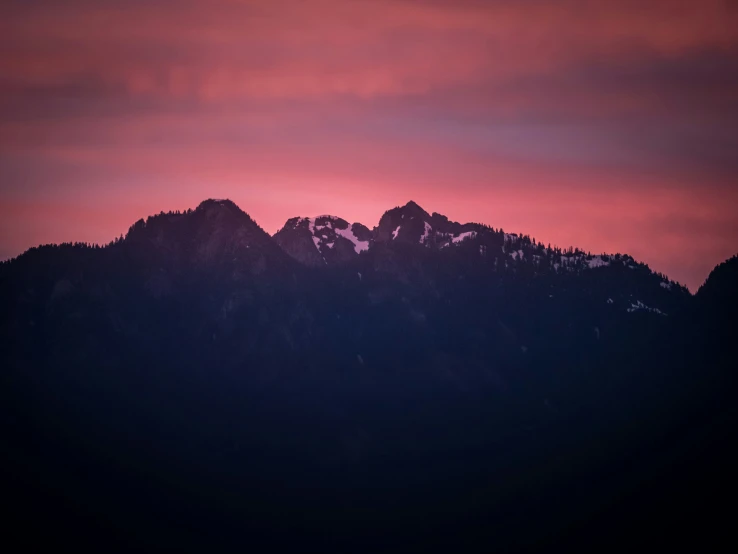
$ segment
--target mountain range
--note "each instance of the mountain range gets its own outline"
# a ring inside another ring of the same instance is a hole
[[[697,295],[626,254],[594,254],[571,248],[565,250],[482,224],[454,222],[413,202],[388,210],[373,228],[330,215],[292,218],[272,237],[230,200],[206,200],[193,210],[158,214],[134,223],[125,236],[105,246],[70,244],[39,246],[0,266],[0,350],[4,446],[17,530],[36,524],[78,546],[122,545],[135,549],[225,550],[249,544],[278,549],[401,550],[421,546],[466,550],[483,544],[501,551],[580,546],[599,550],[645,537],[671,545],[675,525],[690,523],[692,532],[674,542],[705,547],[725,537],[705,530],[722,516],[710,508],[736,484],[729,469],[736,460],[729,445],[735,421],[733,350],[738,257],[717,266]]]

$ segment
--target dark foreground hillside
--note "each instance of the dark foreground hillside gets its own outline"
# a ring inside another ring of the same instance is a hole
[[[605,257],[562,252],[484,226],[461,226],[413,205],[391,211],[374,231],[340,220],[314,241],[316,222],[295,219],[276,241],[231,202],[207,202],[187,214],[165,214],[134,224],[126,238],[104,248],[70,245],[41,247],[0,266],[3,496],[6,535],[29,547],[45,544],[112,550],[376,552],[666,549],[684,545],[711,551],[718,544],[735,547],[735,384],[736,257],[718,267],[695,297],[626,256]],[[340,257],[327,251],[347,236]],[[415,217],[405,234],[396,228]],[[313,245],[320,256],[299,250]]]

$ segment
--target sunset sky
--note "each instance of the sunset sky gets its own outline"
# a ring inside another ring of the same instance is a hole
[[[272,234],[291,216],[330,213],[374,227],[385,210],[411,200],[456,220],[482,222],[564,247],[572,245],[596,252],[626,252],[696,291],[714,265],[738,252],[738,2],[715,0],[260,0],[8,0],[2,5],[0,40],[0,259],[10,258],[39,243],[70,241],[109,242],[137,219],[157,212],[194,207],[204,198],[231,198]]]

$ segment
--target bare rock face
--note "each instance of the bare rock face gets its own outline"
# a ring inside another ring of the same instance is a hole
[[[432,215],[427,212],[415,202],[410,201],[406,205],[394,208],[384,213],[375,232],[375,241],[385,243],[413,244],[436,248],[448,246],[476,236],[476,234],[483,230],[483,226],[472,223],[463,224],[449,220],[446,216],[434,212]]]
[[[418,244],[422,244],[430,239],[432,231],[431,216],[415,202],[411,201],[404,206],[395,208],[388,211],[383,215],[375,232],[375,241],[380,242],[400,242]]]
[[[311,267],[319,267],[331,264],[345,262],[356,258],[360,253],[368,250],[372,240],[372,233],[368,228],[359,223],[350,224],[344,219],[329,215],[325,215],[314,218],[304,217],[297,217],[289,219],[280,231],[275,234],[273,238],[282,249],[295,259],[304,264]]]

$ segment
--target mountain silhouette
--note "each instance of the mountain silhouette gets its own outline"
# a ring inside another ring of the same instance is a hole
[[[0,266],[0,352],[4,453],[12,485],[5,498],[14,505],[12,525],[21,530],[33,523],[80,547],[120,544],[132,549],[227,550],[236,545],[292,551],[317,546],[330,550],[377,551],[391,543],[401,550],[521,550],[622,545],[638,539],[710,547],[729,535],[706,531],[720,516],[715,507],[735,489],[732,479],[735,377],[731,334],[736,316],[736,257],[717,267],[697,295],[625,254],[597,254],[546,246],[532,238],[477,223],[457,223],[412,203],[388,210],[373,229],[335,216],[293,217],[272,237],[231,201],[207,200],[191,211],[164,213],[134,222],[125,237],[105,246],[65,244],[37,247]]]

